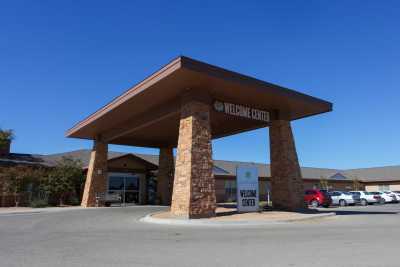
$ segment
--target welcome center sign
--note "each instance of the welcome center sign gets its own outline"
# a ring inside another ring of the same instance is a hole
[[[215,101],[214,104],[214,108],[217,112],[221,112],[229,115],[251,119],[260,121],[269,122],[270,120],[270,115],[268,111],[258,109],[249,107],[244,105],[235,104],[226,102],[219,101]]]
[[[259,207],[259,192],[258,175],[258,171],[257,167],[253,166],[237,166],[237,208],[238,212],[258,211]]]

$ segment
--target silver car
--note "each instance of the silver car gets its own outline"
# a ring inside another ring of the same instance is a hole
[[[332,205],[337,205],[341,206],[354,205],[355,203],[355,201],[352,194],[350,193],[339,191],[331,191],[330,194],[332,201]]]

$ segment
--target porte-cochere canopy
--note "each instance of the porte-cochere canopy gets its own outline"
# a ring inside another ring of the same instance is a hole
[[[290,121],[330,111],[332,107],[331,103],[285,88],[185,57],[178,57],[164,67],[67,131],[67,136],[95,140],[82,200],[82,206],[93,206],[96,202],[96,195],[105,191],[107,167],[107,156],[108,144],[117,144],[160,148],[159,168],[157,182],[157,195],[164,204],[171,204],[171,213],[175,216],[182,216],[188,218],[198,218],[214,216],[216,208],[215,189],[215,182],[212,171],[212,148],[211,139],[230,135],[263,127],[269,127],[271,170],[272,202],[275,208],[287,210],[304,209],[303,185]],[[177,154],[174,168],[172,148],[177,146]]]

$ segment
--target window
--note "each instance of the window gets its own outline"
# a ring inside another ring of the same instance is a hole
[[[378,190],[381,191],[389,191],[390,189],[390,185],[378,185]]]
[[[226,201],[235,201],[236,199],[236,189],[237,191],[236,185],[236,181],[234,180],[226,180],[224,185],[225,189],[225,197]]]
[[[138,191],[139,189],[139,178],[137,175],[131,176],[133,175],[128,175],[124,176],[123,174],[115,175],[109,175],[108,186],[109,191],[119,190],[132,191]]]
[[[125,190],[131,190],[135,191],[139,190],[139,181],[138,177],[126,177],[125,186],[126,186]]]
[[[109,190],[123,190],[124,188],[124,177],[114,176],[110,176],[109,179]]]

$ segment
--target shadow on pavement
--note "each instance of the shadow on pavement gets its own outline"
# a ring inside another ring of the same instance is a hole
[[[383,215],[394,214],[398,214],[398,212],[387,212],[369,211],[361,211],[339,210],[335,210],[337,211],[332,211],[336,213],[336,215]]]
[[[236,204],[234,203],[219,203],[218,202],[217,207],[228,208],[236,208]]]

